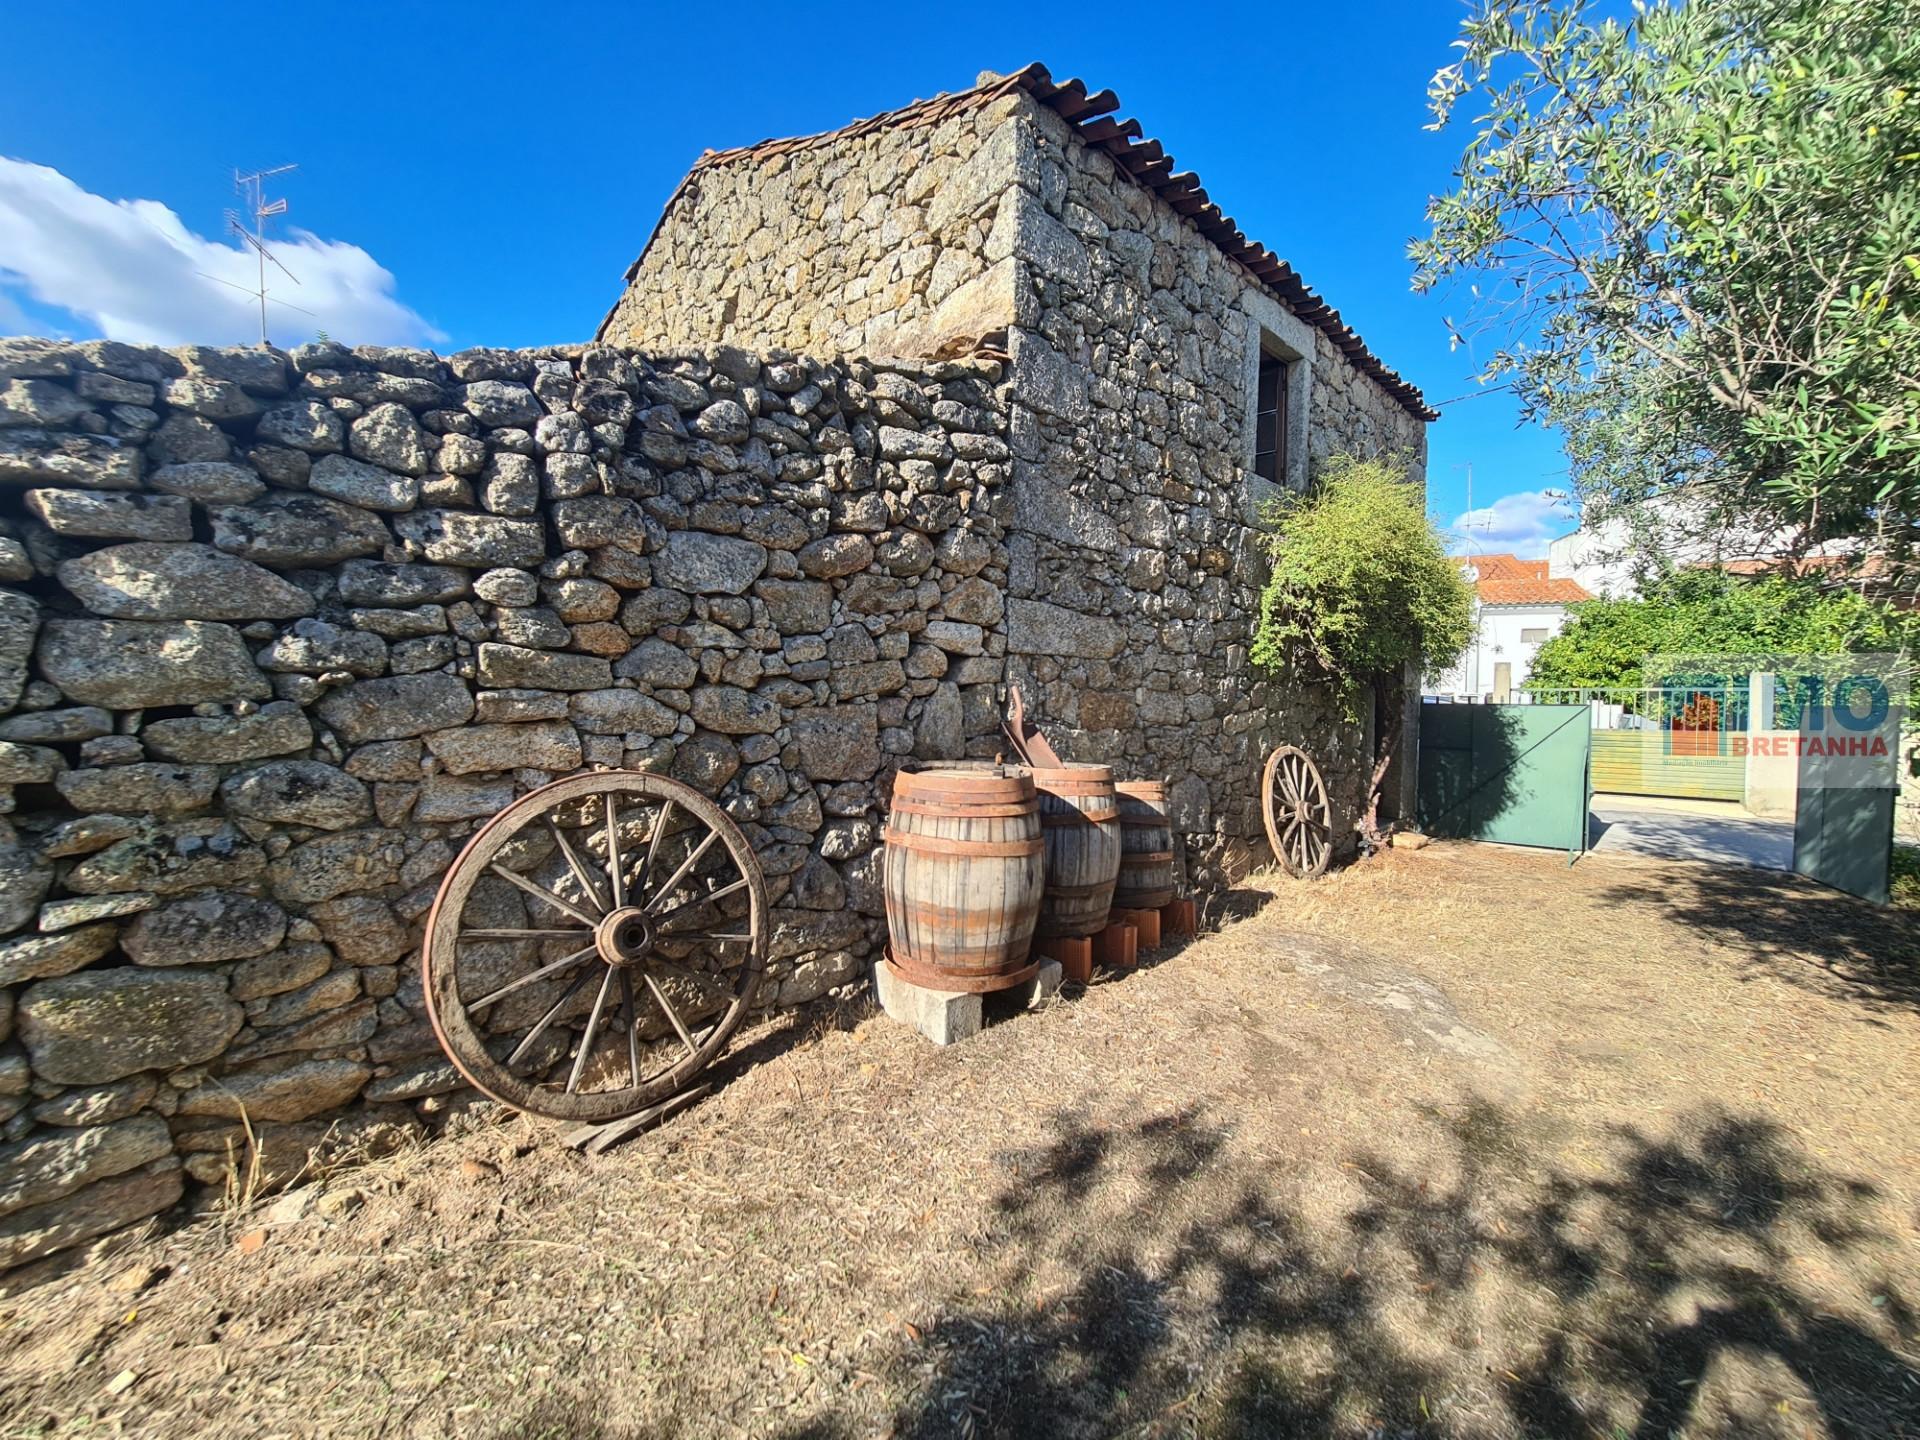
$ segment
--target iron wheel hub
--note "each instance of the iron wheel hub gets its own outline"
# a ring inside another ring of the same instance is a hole
[[[654,934],[644,912],[638,907],[628,906],[611,911],[595,927],[595,941],[600,955],[607,964],[618,967],[637,965],[652,953]]]

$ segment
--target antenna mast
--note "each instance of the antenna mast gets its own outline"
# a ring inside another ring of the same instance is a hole
[[[255,251],[258,264],[258,289],[251,292],[258,300],[260,315],[260,347],[269,347],[267,313],[268,294],[267,267],[269,261],[297,286],[298,281],[269,249],[265,241],[265,224],[268,219],[286,213],[289,207],[285,198],[268,201],[264,192],[264,183],[267,179],[294,171],[298,165],[290,164],[258,172],[235,172],[235,191],[245,199],[246,217],[232,210],[226,212],[229,229]]]

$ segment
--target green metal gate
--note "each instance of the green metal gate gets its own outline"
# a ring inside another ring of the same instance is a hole
[[[1861,788],[1858,770],[1848,770],[1849,762],[1826,755],[1803,741],[1811,733],[1835,734],[1837,727],[1831,719],[1817,732],[1801,731],[1803,742],[1799,759],[1793,854],[1794,872],[1879,905],[1889,904],[1895,803],[1898,797],[1896,772],[1888,767],[1891,784],[1885,788]]]
[[[1431,835],[1564,849],[1573,857],[1587,849],[1591,712],[1586,704],[1426,704],[1420,708],[1417,807],[1422,828]]]

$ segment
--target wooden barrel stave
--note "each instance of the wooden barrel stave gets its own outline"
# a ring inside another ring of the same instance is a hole
[[[1167,810],[1167,787],[1162,781],[1133,781],[1115,786],[1122,831],[1122,855],[1112,904],[1117,909],[1157,909],[1172,902],[1176,894],[1172,832]]]
[[[968,991],[1002,988],[1023,980],[1043,892],[1044,844],[1031,777],[1015,767],[959,766],[902,771],[896,778],[883,859],[883,884],[892,959],[909,978],[932,987]]]
[[[1045,889],[1036,933],[1043,937],[1082,937],[1099,931],[1107,925],[1122,854],[1120,818],[1110,766],[1072,763],[1062,767],[1035,767],[1032,772],[1038,797],[1047,860]]]

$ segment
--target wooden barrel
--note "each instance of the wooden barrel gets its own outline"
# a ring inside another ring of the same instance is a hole
[[[895,779],[885,838],[884,893],[890,943],[887,962],[907,980],[932,989],[966,992],[992,991],[1023,983],[1038,968],[1029,956],[1044,889],[1045,845],[1032,775],[1024,767],[958,764],[901,771]]]
[[[1046,846],[1046,876],[1037,934],[1043,937],[1082,937],[1099,931],[1107,924],[1121,859],[1120,817],[1111,767],[1094,764],[1070,764],[1056,768],[1035,766],[1032,770]]]
[[[1172,833],[1167,813],[1166,784],[1159,781],[1124,782],[1116,787],[1124,846],[1112,903],[1116,909],[1157,909],[1172,902],[1175,897]]]

